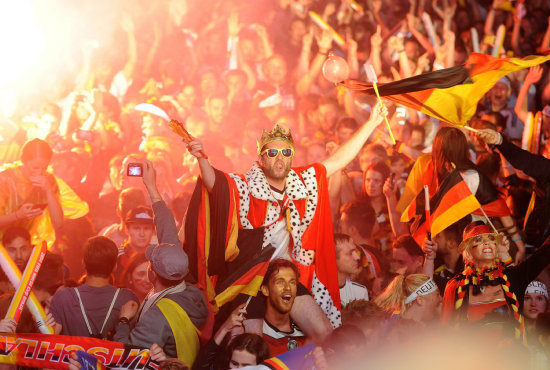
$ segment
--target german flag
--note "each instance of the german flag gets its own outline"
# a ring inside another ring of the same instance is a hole
[[[308,369],[315,369],[313,361],[313,351],[316,347],[312,344],[310,344],[305,346],[296,348],[292,350],[266,360],[261,365],[266,365],[269,369],[276,370]]]
[[[430,194],[430,197],[434,195],[437,188],[437,182],[434,170],[431,154],[422,154],[415,162],[409,175],[402,195],[396,207],[397,211],[401,212],[401,222],[408,222],[416,216],[416,206],[410,206],[415,200],[415,199],[423,190],[424,185],[428,186]]]
[[[246,294],[252,296],[256,296],[260,288],[268,266],[275,249],[271,246],[267,246],[256,256],[243,264],[226,278],[224,281],[218,282],[216,286],[216,295],[214,299],[215,303],[219,307],[232,300],[239,294]]]
[[[498,193],[490,181],[481,174],[479,174],[480,182],[475,196],[474,196],[458,170],[453,170],[445,179],[435,193],[430,199],[431,221],[430,231],[426,223],[424,208],[424,195],[421,191],[405,212],[409,213],[413,212],[420,216],[415,222],[413,226],[413,237],[421,246],[428,230],[433,237],[449,226],[471,213],[481,213],[480,209],[481,205],[489,217],[509,215],[510,212],[504,201],[499,197]]]
[[[415,76],[387,84],[378,84],[379,94],[385,98],[394,102],[414,109],[450,124],[461,126],[465,125],[476,112],[477,103],[490,88],[502,77],[512,72],[538,65],[550,60],[550,56],[530,56],[523,58],[497,58],[484,54],[472,53],[464,65],[431,72]],[[372,84],[354,80],[347,80],[342,84],[350,89],[370,95],[376,95]]]

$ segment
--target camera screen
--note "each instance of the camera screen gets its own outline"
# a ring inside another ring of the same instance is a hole
[[[128,169],[128,176],[142,176],[142,170],[141,166],[129,166]]]

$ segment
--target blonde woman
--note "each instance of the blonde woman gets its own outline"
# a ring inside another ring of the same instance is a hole
[[[374,301],[381,309],[392,315],[390,322],[398,318],[412,320],[418,322],[428,322],[438,317],[438,309],[441,303],[441,296],[434,281],[428,276],[424,274],[411,274],[406,276],[398,275]]]

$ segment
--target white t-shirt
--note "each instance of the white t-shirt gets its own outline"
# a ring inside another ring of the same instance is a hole
[[[288,248],[290,240],[290,234],[287,229],[287,220],[285,216],[281,220],[276,222],[275,229],[269,241],[275,249],[272,259],[281,258],[291,260]],[[284,193],[280,193],[277,191],[272,190],[275,199],[282,201],[284,198]]]
[[[343,306],[347,305],[350,301],[355,300],[369,300],[368,289],[367,291],[366,287],[348,278],[344,286],[340,287],[340,293],[341,305]]]

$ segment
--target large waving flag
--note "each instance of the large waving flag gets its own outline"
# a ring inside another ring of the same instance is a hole
[[[461,126],[465,125],[476,112],[477,103],[483,96],[499,79],[512,72],[538,65],[550,60],[550,55],[544,56],[530,56],[523,58],[497,58],[484,54],[472,53],[464,65],[444,69],[423,74],[386,84],[378,84],[379,94],[385,98],[394,102],[414,109],[450,124]],[[343,85],[350,89],[370,95],[375,95],[373,84],[354,80],[346,80]]]

